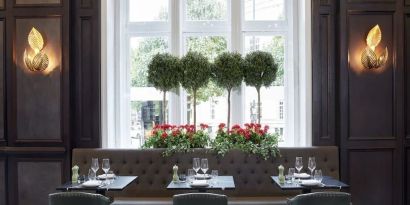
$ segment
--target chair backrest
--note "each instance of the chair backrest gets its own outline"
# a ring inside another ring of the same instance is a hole
[[[316,192],[318,193],[302,194],[297,196],[289,200],[288,201],[288,205],[350,205],[351,201],[351,197],[350,194],[341,192]]]
[[[111,203],[109,198],[106,197],[98,194],[85,193],[79,192],[63,192],[59,193],[53,193],[49,195],[49,205],[74,205],[72,204],[79,205],[108,205]]]
[[[227,196],[223,195],[208,193],[187,193],[189,194],[184,194],[174,195],[173,198],[173,205],[227,205]]]

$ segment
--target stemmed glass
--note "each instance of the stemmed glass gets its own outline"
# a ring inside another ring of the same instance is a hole
[[[105,175],[105,179],[107,182],[108,178],[107,174],[110,169],[110,166],[109,159],[103,159],[102,166],[102,170],[104,171]]]
[[[201,160],[201,169],[204,175],[205,178],[206,174],[206,173],[208,169],[208,159],[205,158]]]
[[[309,169],[311,173],[312,178],[313,176],[313,172],[316,168],[316,164],[315,157],[309,157],[308,166]]]
[[[200,159],[198,158],[193,158],[193,168],[195,171],[197,175],[198,173],[198,172],[200,169]]]
[[[300,175],[300,173],[301,169],[302,171],[303,165],[303,161],[302,157],[296,157],[295,166],[295,167],[297,170]]]
[[[92,158],[91,167],[91,168],[95,174],[95,178],[97,176],[97,172],[99,168],[98,158]]]

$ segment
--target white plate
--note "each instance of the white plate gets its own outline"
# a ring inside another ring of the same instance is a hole
[[[207,174],[197,174],[196,176],[195,174],[195,179],[210,179],[211,177],[211,175]]]
[[[191,185],[189,186],[194,187],[205,187],[209,186],[208,181],[206,180],[195,180],[189,184]]]
[[[295,173],[294,176],[296,178],[304,179],[312,177],[308,174],[306,173]]]
[[[302,180],[302,181],[301,185],[304,186],[319,186],[323,184],[321,182],[317,180],[312,179],[310,180]]]
[[[91,181],[87,181],[82,184],[83,187],[97,187],[101,185],[101,182],[100,181],[92,180]]]
[[[115,174],[106,174],[108,175],[103,174],[102,175],[98,175],[98,178],[101,179],[111,179],[115,178]]]

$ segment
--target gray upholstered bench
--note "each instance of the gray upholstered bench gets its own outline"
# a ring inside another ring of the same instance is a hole
[[[183,193],[180,191],[172,191],[165,189],[172,177],[172,165],[178,164],[180,172],[186,172],[187,169],[192,167],[192,157],[208,158],[210,170],[214,169],[218,170],[220,175],[233,175],[235,180],[236,190],[218,191],[214,193],[222,193],[229,196],[229,204],[236,205],[267,205],[286,204],[286,199],[298,194],[300,192],[283,192],[271,181],[270,176],[277,175],[277,167],[281,164],[287,168],[294,166],[295,157],[300,156],[304,157],[305,169],[307,164],[307,160],[309,156],[316,156],[317,168],[322,170],[324,174],[339,179],[339,157],[337,147],[307,147],[305,148],[280,148],[281,156],[273,159],[264,160],[256,156],[247,154],[237,150],[233,150],[223,157],[217,155],[207,149],[197,149],[192,153],[186,153],[176,154],[170,157],[162,157],[163,149],[130,150],[118,149],[73,149],[72,165],[79,165],[81,174],[86,174],[90,166],[90,161],[92,157],[105,158],[110,158],[111,162],[111,169],[118,175],[138,175],[138,180],[123,191],[118,193],[114,192],[107,193],[115,199],[114,204],[122,205],[129,204],[160,205],[171,204],[171,198],[174,194]]]

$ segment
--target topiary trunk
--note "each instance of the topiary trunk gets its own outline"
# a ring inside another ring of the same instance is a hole
[[[257,110],[258,114],[257,113],[258,120],[258,124],[260,124],[261,120],[261,104],[260,100],[261,102],[260,95],[260,87],[256,88],[257,89],[258,101],[257,108],[258,112]]]
[[[162,112],[163,115],[162,124],[166,124],[166,91],[163,92],[163,97],[162,110],[163,114]]]
[[[231,108],[230,105],[231,107],[230,103],[231,99],[230,101],[231,92],[231,89],[228,89],[228,110],[227,123],[227,127],[229,132],[230,124],[230,110]]]
[[[194,124],[195,130],[196,128],[196,98],[197,90],[194,90],[193,93],[193,112]]]

